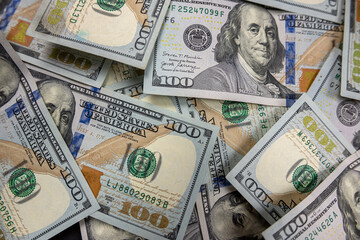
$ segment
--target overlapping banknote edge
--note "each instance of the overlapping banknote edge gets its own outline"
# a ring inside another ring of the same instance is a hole
[[[150,57],[155,45],[157,38],[163,24],[161,24],[164,20],[169,6],[171,1],[169,0],[163,0],[163,9],[159,15],[159,22],[153,30],[153,35],[149,42],[147,51],[145,51],[144,56],[142,61],[135,60],[131,58],[127,58],[126,55],[128,53],[122,53],[125,55],[123,56],[115,53],[111,51],[101,50],[102,48],[107,47],[99,44],[92,44],[95,46],[99,46],[99,48],[90,47],[91,43],[82,43],[77,40],[69,40],[65,38],[64,39],[51,35],[44,34],[36,31],[36,26],[41,22],[41,17],[46,10],[47,6],[52,0],[43,0],[38,10],[36,15],[33,20],[28,29],[27,34],[51,42],[72,48],[77,49],[81,49],[86,52],[90,52],[95,55],[100,56],[120,62],[125,63],[128,65],[141,69],[145,69],[147,67]]]

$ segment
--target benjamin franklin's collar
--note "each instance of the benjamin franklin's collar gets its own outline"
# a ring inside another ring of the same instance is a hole
[[[254,71],[247,63],[240,54],[239,51],[237,55],[240,63],[243,67],[246,72],[253,77],[253,79],[261,83],[265,83],[265,80],[266,82],[268,76],[268,72],[266,70],[266,74],[263,76],[261,76]]]

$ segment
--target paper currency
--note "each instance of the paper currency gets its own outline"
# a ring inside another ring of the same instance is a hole
[[[69,147],[94,193],[101,207],[101,211],[91,215],[102,221],[140,236],[152,239],[182,239],[186,229],[196,197],[206,171],[204,167],[210,156],[210,150],[213,146],[218,131],[216,127],[183,116],[111,91],[104,88],[100,90],[73,83],[59,76],[38,69],[30,71],[38,81],[40,92],[46,94],[52,88],[65,85],[72,92],[75,103],[74,117],[68,120],[72,121],[73,136]]]
[[[360,1],[346,0],[345,13],[345,25],[344,34],[343,55],[342,76],[341,91],[341,95],[344,97],[352,98],[360,101],[360,59],[359,61],[360,53]]]
[[[351,142],[353,146],[356,150],[360,150],[360,102],[352,99],[344,98],[340,96],[341,74],[341,50],[335,47],[324,64],[321,70],[308,92],[308,94],[321,110],[337,128],[349,142]]]
[[[80,224],[81,234],[82,240],[116,240],[114,239],[121,240],[145,240],[145,238],[143,238],[125,231],[125,230],[120,229],[112,226],[112,225],[106,223],[98,220],[94,218],[88,217],[81,221]]]
[[[82,50],[139,68],[145,69],[157,38],[167,10],[171,0],[134,1],[116,0],[90,0],[86,1],[80,0],[70,0],[65,2],[58,0],[44,0],[41,5],[33,21],[29,27],[29,34],[36,37],[68,47],[82,49]]]
[[[35,83],[27,69],[6,40],[4,35],[0,32],[0,119],[2,131],[0,133],[0,171],[1,175],[0,182],[0,203],[1,207],[0,236],[4,239],[48,239],[98,210],[99,206],[75,161],[71,155],[61,135],[52,121]]]
[[[312,17],[271,10],[267,10],[261,6],[248,3],[222,0],[218,1],[207,1],[203,0],[186,2],[174,0],[171,4],[151,61],[145,73],[144,92],[150,94],[168,95],[229,100],[241,102],[248,102],[266,105],[290,106],[300,94],[307,91],[330,51],[342,41],[342,26]]]
[[[287,107],[275,107],[244,103],[215,100],[188,98],[179,98],[184,114],[189,114],[195,118],[218,126],[220,130],[212,153],[207,167],[209,175],[202,186],[196,204],[199,216],[202,235],[203,239],[232,239],[235,237],[254,237],[260,234],[268,225],[262,218],[230,184],[225,177],[229,172],[255,144],[281,117],[286,111]],[[242,224],[237,224],[232,221],[233,215]],[[223,210],[223,214],[218,212],[219,208]],[[226,209],[222,208],[224,205]]]
[[[144,72],[144,71],[140,69],[134,68],[128,65],[118,62],[113,62],[107,76],[104,81],[103,86],[104,87],[109,87],[120,82],[128,80],[142,78],[143,80]]]
[[[358,208],[359,196],[360,164],[360,150],[349,157],[328,177],[302,202],[295,208],[265,231],[263,234],[266,239],[274,239],[278,240],[285,239],[357,239],[360,237],[359,233],[360,227],[359,228],[360,217]]]
[[[248,0],[252,2],[269,6],[300,14],[304,14],[315,17],[324,19],[333,22],[342,23],[343,19],[342,12],[344,8],[344,0],[310,0],[312,1],[306,0]]]
[[[346,140],[309,97],[307,94],[304,94],[283,116],[231,171],[226,177],[230,182],[269,223],[273,223],[284,215],[300,202],[327,176],[348,156],[356,151],[351,144]]]
[[[101,87],[107,73],[110,67],[111,61],[100,57],[52,43],[27,35],[26,32],[36,13],[36,12],[42,1],[40,0],[14,0],[10,1],[5,1],[4,14],[0,19],[0,30],[4,32],[8,41],[9,41],[20,56],[22,60],[76,80],[96,87]]]

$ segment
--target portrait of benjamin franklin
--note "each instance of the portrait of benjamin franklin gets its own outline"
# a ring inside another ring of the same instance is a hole
[[[209,232],[212,233],[212,239],[221,240],[232,240],[255,239],[261,239],[262,237],[261,232],[265,230],[269,225],[241,195],[236,191],[234,191],[218,199],[218,200],[211,209],[210,214],[210,219]]]
[[[350,169],[342,173],[339,181],[337,190],[338,204],[340,210],[343,218],[343,227],[346,234],[346,239],[360,239],[360,186],[360,172],[354,169]]]
[[[72,128],[72,124],[75,112],[75,98],[71,90],[68,85],[64,82],[55,79],[53,80],[47,80],[38,82],[38,86],[40,94],[41,95],[50,114],[62,136],[68,146],[71,144],[73,137]]]
[[[248,3],[239,3],[229,12],[227,20],[217,37],[217,43],[215,47],[215,59],[218,64],[207,69],[202,72],[194,78],[194,88],[198,89],[222,91],[235,93],[239,93],[272,98],[285,98],[288,96],[295,96],[294,92],[281,84],[270,74],[280,72],[283,67],[283,62],[285,55],[285,49],[279,38],[278,28],[274,18],[266,9],[260,6]]]
[[[20,80],[20,74],[15,65],[14,65],[10,62],[4,58],[0,56],[0,107],[1,107],[7,103],[15,94],[19,86]]]

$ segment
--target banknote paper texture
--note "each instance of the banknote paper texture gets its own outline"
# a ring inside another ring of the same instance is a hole
[[[8,41],[9,41],[20,56],[22,60],[57,73],[84,83],[100,88],[110,67],[111,61],[94,55],[62,46],[29,36],[26,32],[36,13],[42,1],[40,0],[13,0],[8,2],[4,10],[5,15],[0,20],[0,30],[4,32]]]
[[[139,68],[144,69],[146,66],[153,48],[170,2],[170,0],[158,0],[132,1],[118,0],[114,1],[102,0],[72,0],[64,2],[59,0],[44,0],[41,5],[34,19],[29,28],[29,34],[42,39],[72,48],[78,48],[88,52],[130,65]]]
[[[347,0],[345,8],[345,21],[343,53],[342,79],[341,90],[341,96],[351,98],[358,100],[360,100],[360,59],[359,61],[360,53],[360,9],[360,1],[356,0],[356,1]]]
[[[335,47],[326,61],[317,77],[309,89],[308,94],[321,110],[353,146],[356,150],[360,150],[360,102],[352,99],[344,98],[340,96],[341,74],[341,50]]]
[[[109,87],[113,85],[114,84],[124,81],[133,79],[142,78],[143,80],[144,72],[145,71],[130,66],[122,63],[113,61],[113,62],[107,76],[106,77],[103,84],[103,87]]]
[[[73,136],[69,143],[69,148],[81,169],[102,209],[92,216],[102,221],[140,236],[152,239],[182,239],[195,202],[197,193],[206,171],[203,167],[207,162],[218,131],[215,127],[154,106],[106,89],[98,89],[83,86],[47,72],[39,69],[31,70],[33,75],[37,79],[40,90],[61,85],[65,85],[73,95],[75,103],[74,117],[71,119]]]
[[[174,0],[171,4],[149,65],[145,72],[144,92],[150,94],[168,95],[227,100],[242,102],[248,102],[267,105],[290,106],[301,93],[306,92],[333,47],[338,46],[342,40],[342,27],[336,24],[313,17],[272,10],[268,10],[261,6],[246,2],[238,2],[222,0],[218,1],[190,1],[186,2]]]
[[[0,183],[0,200],[1,208],[0,235],[4,239],[48,239],[96,211],[100,208],[90,188],[52,120],[39,94],[39,90],[27,69],[6,40],[4,35],[0,32],[0,71],[2,75],[0,82],[0,120],[2,130],[0,134],[0,170],[1,174]]]
[[[304,14],[334,22],[341,23],[343,22],[342,10],[344,9],[344,0],[248,0],[252,2],[265,5],[285,10],[286,11],[295,12],[299,14]]]
[[[352,155],[342,162],[338,168],[327,178],[303,201],[296,207],[281,219],[275,223],[263,233],[264,238],[277,240],[286,239],[355,239],[359,238],[359,215],[358,204],[360,172],[360,150]]]
[[[348,156],[356,151],[351,145],[339,132],[312,101],[307,94],[304,94],[283,116],[230,172],[226,177],[229,181],[257,210],[269,223],[273,223],[279,219],[305,198],[306,196]]]

